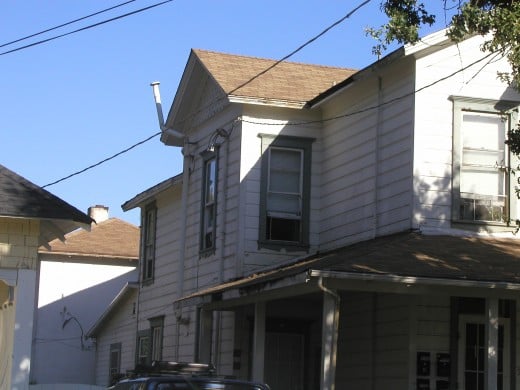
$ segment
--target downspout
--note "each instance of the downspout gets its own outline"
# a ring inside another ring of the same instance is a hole
[[[219,275],[218,284],[223,283],[224,279],[225,265],[224,258],[225,254],[226,232],[226,223],[225,223],[227,204],[228,174],[229,150],[230,137],[232,133],[235,123],[233,122],[230,130],[225,137],[224,143],[226,143],[224,160],[223,171],[222,198],[223,198],[221,212],[222,217],[221,228],[221,232],[219,250],[219,257],[220,261],[219,268]],[[220,359],[221,328],[222,312],[218,310],[216,321],[215,366],[219,369]]]
[[[325,351],[322,351],[322,356],[321,383],[320,388],[323,390],[335,390],[335,382],[336,362],[339,327],[339,317],[340,299],[340,295],[334,291],[329,289],[323,285],[323,277],[319,276],[317,285],[324,293],[332,297],[334,304],[333,333],[331,342],[330,361],[328,361],[329,366],[328,368],[331,372],[329,375],[330,382],[324,375],[326,367],[322,366],[327,363],[325,357]],[[324,335],[322,332],[322,348],[324,344],[324,340],[323,339]],[[324,313],[325,311],[325,301],[324,303]]]
[[[183,147],[182,151],[183,157],[183,179],[182,184],[181,207],[182,211],[180,225],[180,240],[179,259],[177,293],[179,298],[183,297],[184,289],[184,272],[186,237],[187,211],[187,204],[190,172],[189,171],[190,155],[188,138],[184,134],[165,125],[163,114],[159,88],[159,82],[152,82],[150,85],[152,86],[159,124],[160,129],[162,133],[183,141]],[[179,360],[180,327],[182,318],[182,306],[175,312],[176,324],[176,341],[175,358]]]

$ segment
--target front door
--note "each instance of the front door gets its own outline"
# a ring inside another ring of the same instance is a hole
[[[486,377],[487,355],[488,351],[487,347],[486,320],[484,316],[479,316],[461,315],[459,319],[459,374],[458,381],[462,390],[485,390]],[[496,390],[509,390],[509,384],[509,340],[510,336],[508,319],[499,319],[498,338],[498,344],[496,349],[489,351],[491,354],[496,353],[498,366],[497,383]]]
[[[271,390],[303,390],[304,358],[304,335],[296,333],[284,333],[266,332],[265,360],[265,382],[269,384]]]

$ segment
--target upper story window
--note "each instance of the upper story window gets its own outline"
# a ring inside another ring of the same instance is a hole
[[[203,165],[204,169],[203,174],[203,180],[201,202],[201,219],[200,248],[201,252],[212,252],[215,248],[216,228],[217,174],[217,157],[214,152],[203,154]]]
[[[154,276],[155,253],[156,231],[156,221],[157,211],[155,203],[153,203],[145,208],[143,219],[143,243],[142,256],[143,260],[142,269],[142,281],[152,281]]]
[[[516,213],[514,209],[514,180],[511,180],[511,168],[515,168],[514,157],[509,152],[505,142],[507,133],[515,123],[515,113],[510,111],[511,105],[478,101],[461,101],[454,102],[454,149],[453,172],[453,219],[462,222],[470,222],[494,224],[507,224]],[[507,105],[509,109],[502,110],[500,105]]]
[[[307,249],[309,244],[310,177],[312,139],[308,138],[282,136],[262,135],[262,149],[260,201],[259,246],[274,249],[282,248],[300,250]]]

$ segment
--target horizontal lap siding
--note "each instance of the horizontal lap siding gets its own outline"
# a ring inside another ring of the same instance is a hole
[[[324,118],[339,116],[337,120],[325,122],[323,134],[321,220],[321,249],[330,249],[382,234],[387,234],[411,227],[412,207],[413,96],[408,96],[413,89],[413,80],[411,76],[404,79],[397,74],[382,75],[382,102],[393,102],[377,106],[380,102],[377,95],[378,85],[375,79],[362,80],[346,91],[344,96],[338,96],[334,102],[324,108]]]
[[[148,319],[164,315],[163,354],[163,359],[172,359],[174,351],[175,318],[173,312],[173,302],[178,295],[178,287],[177,272],[179,264],[179,244],[180,230],[182,225],[181,218],[182,213],[180,208],[181,202],[181,185],[161,194],[156,201],[157,209],[155,267],[153,283],[149,285],[145,284],[140,288],[139,307],[139,330],[148,329],[150,325]],[[134,343],[136,337],[134,332]]]
[[[409,330],[410,312],[409,297],[390,294],[355,293],[343,295],[341,307],[336,382],[338,388],[373,389],[396,388],[387,384],[392,383],[401,388],[406,388],[408,376],[409,352]]]
[[[242,241],[243,254],[241,266],[243,274],[248,274],[262,268],[278,264],[295,257],[307,254],[307,252],[280,252],[258,247],[259,229],[259,214],[261,167],[261,141],[260,134],[267,134],[315,138],[312,147],[311,187],[309,239],[312,252],[318,246],[320,201],[321,188],[320,184],[321,154],[321,133],[319,124],[290,125],[286,122],[302,122],[316,120],[316,112],[288,110],[275,111],[271,108],[259,107],[248,107],[242,126],[242,144],[240,182],[240,203],[241,211],[239,224],[243,227],[240,237]]]
[[[135,362],[135,322],[136,318],[133,312],[134,307],[137,297],[137,292],[130,294],[121,302],[114,316],[108,321],[103,330],[100,337],[96,338],[96,384],[104,386],[109,385],[109,367],[110,345],[114,343],[121,343],[121,361],[120,372],[123,373],[134,368]]]

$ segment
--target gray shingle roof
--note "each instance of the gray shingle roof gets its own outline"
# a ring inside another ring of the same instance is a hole
[[[54,228],[57,228],[65,234],[81,226],[89,227],[93,220],[87,215],[68,203],[44,189],[36,185],[0,164],[0,217],[33,218],[48,221],[53,221]],[[52,239],[57,238],[55,234],[45,234],[46,232],[41,233],[46,236],[44,241],[50,238]]]

